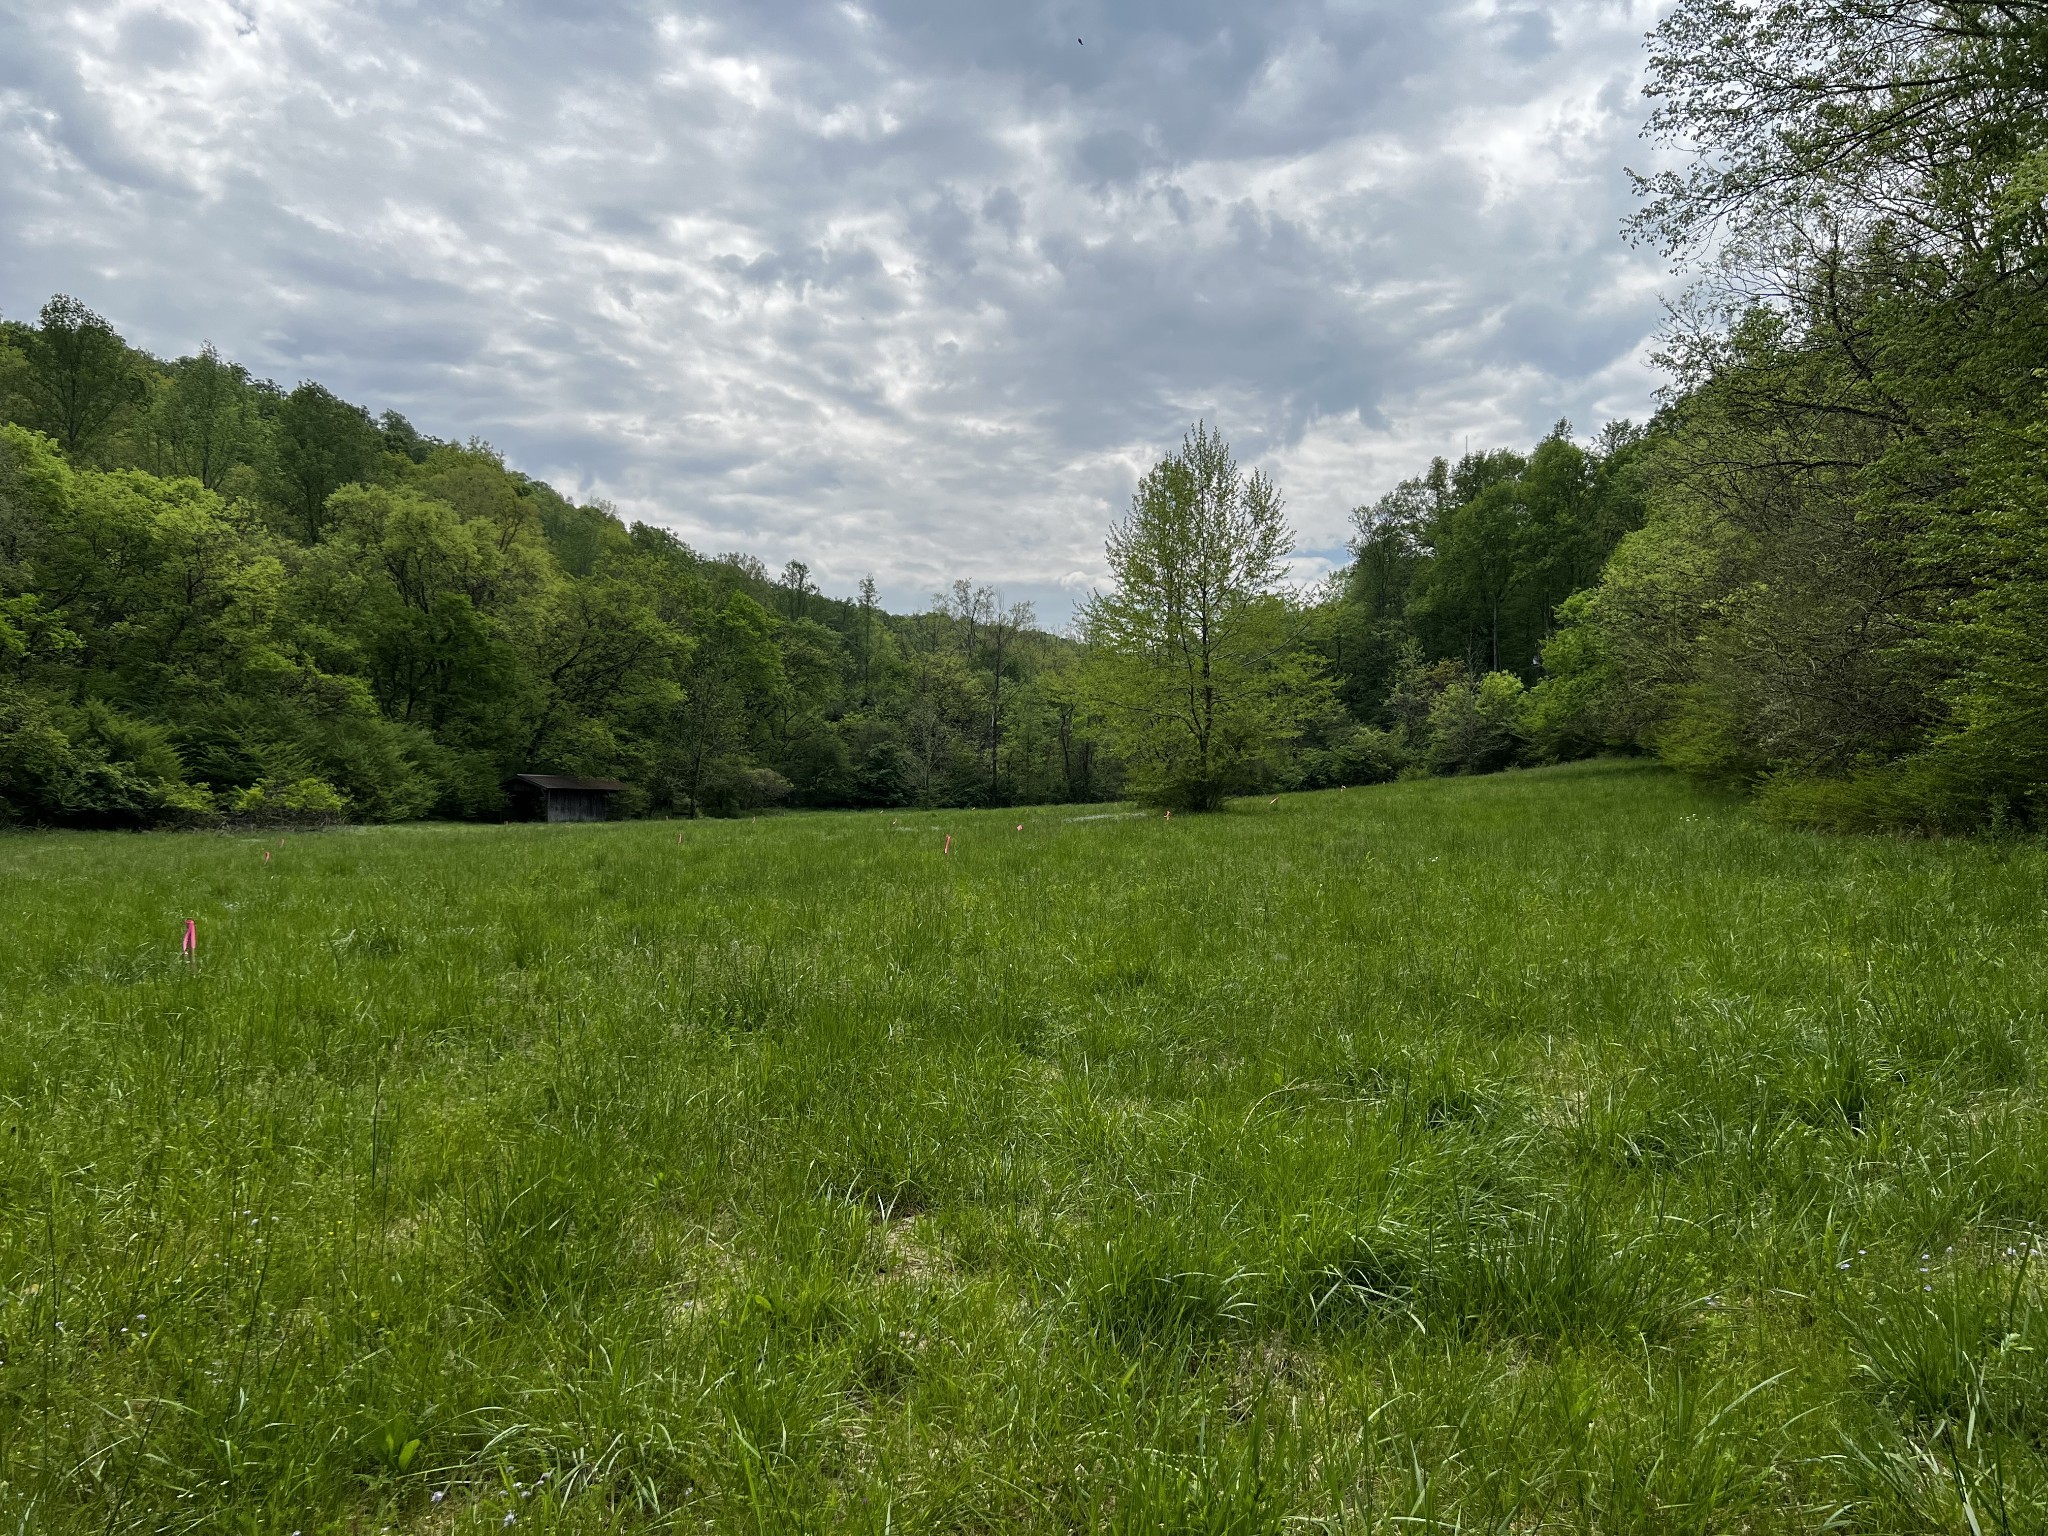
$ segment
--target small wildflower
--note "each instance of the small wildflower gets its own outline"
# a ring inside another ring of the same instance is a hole
[[[437,1489],[432,1492],[430,1502],[437,1505],[444,1501],[446,1494],[446,1490]]]
[[[505,1516],[502,1525],[505,1527],[511,1527],[516,1521],[516,1513],[508,1512]]]

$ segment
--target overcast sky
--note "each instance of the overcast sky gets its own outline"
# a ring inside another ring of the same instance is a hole
[[[1657,381],[1644,356],[1671,279],[1618,235],[1640,144],[1642,43],[1656,0],[1443,4],[1422,0],[883,0],[870,4],[720,0],[698,5],[272,0],[0,0],[0,315],[27,319],[52,291],[75,293],[151,351],[177,356],[206,342],[287,386],[308,377],[441,436],[489,438],[517,468],[677,531],[699,549],[804,559],[835,594],[872,570],[892,608],[912,607],[956,575],[996,583],[1055,623],[1102,573],[1102,537],[1144,468],[1204,416],[1281,483],[1312,574],[1341,559],[1348,513],[1445,450],[1529,442],[1567,415],[1585,437],[1611,416],[1645,416]]]

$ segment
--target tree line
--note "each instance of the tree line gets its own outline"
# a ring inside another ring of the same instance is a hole
[[[1595,588],[1569,602],[1545,656],[1551,696],[1540,728],[1582,742],[1647,748],[1692,771],[1755,787],[1772,812],[1828,826],[1966,829],[2048,821],[2048,435],[2043,410],[2048,350],[2048,3],[1881,3],[1877,0],[1684,0],[1652,36],[1652,133],[1688,153],[1685,168],[1645,180],[1633,233],[1704,269],[1666,336],[1673,384],[1649,467],[1648,521],[1620,544]]]
[[[136,350],[78,300],[57,296],[32,324],[0,324],[0,806],[16,823],[121,826],[245,818],[487,818],[505,814],[509,775],[534,770],[618,777],[635,814],[735,815],[781,805],[868,808],[1092,801],[1128,793],[1161,805],[1209,809],[1234,794],[1502,766],[1512,755],[1474,737],[1457,707],[1492,710],[1507,656],[1533,656],[1556,599],[1588,578],[1632,515],[1619,468],[1639,436],[1622,426],[1587,448],[1560,432],[1527,457],[1501,452],[1442,466],[1361,516],[1357,564],[1329,590],[1297,592],[1283,579],[1292,544],[1276,486],[1238,465],[1206,423],[1147,476],[1109,550],[1118,586],[1087,604],[1073,635],[1053,635],[991,587],[960,579],[916,615],[885,613],[870,578],[850,600],[822,595],[801,561],[773,574],[747,554],[700,555],[665,530],[574,501],[509,467],[487,444],[440,441],[305,382],[287,392],[207,349],[169,362]]]
[[[2048,68],[2048,0],[1926,4],[1913,0],[1681,0],[1651,37],[1651,135],[1684,152],[1681,168],[1640,181],[1633,231],[1698,274],[1663,335],[1669,388],[1646,428],[1617,424],[1581,445],[1562,427],[1528,453],[1490,452],[1441,461],[1358,514],[1353,564],[1305,618],[1341,713],[1314,686],[1291,689],[1290,725],[1329,779],[1415,771],[1468,771],[1617,750],[1654,753],[1687,771],[1750,789],[1770,815],[1820,827],[1963,831],[2048,824]]]
[[[1639,752],[1754,790],[1772,813],[1822,826],[1969,829],[2048,819],[2048,67],[2048,0],[1996,4],[1682,0],[1651,38],[1652,133],[1690,153],[1686,168],[1643,181],[1634,231],[1705,274],[1674,310],[1663,354],[1671,382],[1652,420],[1443,459],[1355,513],[1350,564],[1317,590],[1293,588],[1281,492],[1201,423],[1142,480],[1107,549],[1113,580],[1060,636],[988,587],[961,580],[913,616],[819,593],[799,561],[775,575],[745,554],[711,556],[518,474],[485,444],[442,442],[305,382],[286,392],[207,350],[168,362],[137,351],[86,306],[62,296],[0,336],[0,814],[19,822],[130,825],[226,816],[498,816],[508,774],[535,769],[617,776],[645,814],[737,814],[772,806],[984,805],[1115,798],[1206,810],[1237,794]]]

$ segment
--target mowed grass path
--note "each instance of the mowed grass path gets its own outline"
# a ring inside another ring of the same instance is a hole
[[[1216,818],[1088,818],[1080,811],[802,815],[739,823],[397,828],[270,837],[19,835],[0,847],[0,1530],[494,1530],[1349,1531],[2038,1530],[2048,1512],[2048,1336],[2032,1230],[2048,1217],[2048,1120],[2039,1083],[2048,984],[2048,853],[2040,847],[1819,839],[1772,829],[1652,768],[1600,766],[1255,801]],[[185,917],[198,919],[199,964],[177,957]]]

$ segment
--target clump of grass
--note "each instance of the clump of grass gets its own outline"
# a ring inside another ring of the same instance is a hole
[[[2037,1255],[2031,1233],[2021,1232],[2002,1245],[1958,1258],[1952,1246],[1922,1250],[1915,1265],[1911,1249],[1868,1266],[1875,1274],[1868,1286],[1850,1286],[1839,1307],[1860,1370],[1879,1399],[1928,1424],[1977,1421],[2018,1435],[2037,1436],[2048,1424],[2048,1309],[2041,1304]]]
[[[1424,1261],[1412,1265],[1422,1278],[1415,1299],[1419,1315],[1438,1325],[1482,1336],[1539,1340],[1602,1338],[1621,1340],[1660,1339],[1676,1324],[1688,1276],[1656,1214],[1634,1209],[1616,1213],[1612,1221],[1584,1189],[1575,1189],[1499,1218],[1460,1223],[1439,1237]]]
[[[1199,1347],[1233,1330],[1250,1318],[1253,1308],[1246,1276],[1222,1269],[1214,1252],[1205,1253],[1189,1242],[1187,1232],[1167,1219],[1139,1215],[1118,1225],[1085,1248],[1068,1281],[1074,1305],[1085,1326],[1103,1338],[1126,1349]]]

